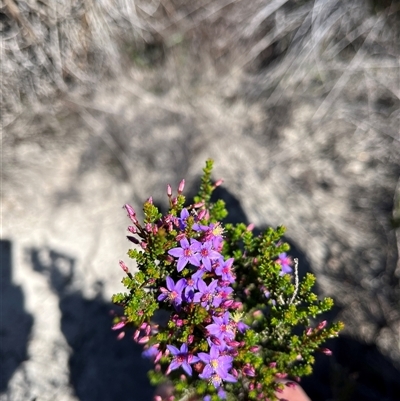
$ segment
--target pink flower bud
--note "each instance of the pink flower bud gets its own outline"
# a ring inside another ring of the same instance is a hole
[[[248,231],[252,231],[254,228],[255,227],[254,223],[252,223],[248,225],[246,229]]]
[[[172,395],[168,397],[168,401],[174,401],[175,400],[175,396],[173,395]]]
[[[318,330],[321,330],[326,327],[327,323],[327,321],[325,320],[321,322],[320,322],[317,327]]]
[[[233,305],[234,301],[235,300],[230,299],[228,300],[226,300],[221,303],[221,307],[225,309],[227,309]]]
[[[297,385],[297,383],[290,381],[288,382],[286,382],[285,385],[290,388],[295,388]]]
[[[305,333],[308,337],[309,336],[312,334],[313,330],[310,326],[309,329],[308,327]]]
[[[233,350],[229,352],[230,355],[234,358],[236,358],[237,357],[239,353],[238,350]]]
[[[152,204],[153,204],[153,198],[150,196],[147,201],[147,203]]]
[[[146,223],[145,227],[146,231],[150,233],[151,231],[152,233],[152,227],[151,223]]]
[[[138,342],[139,344],[143,344],[147,343],[150,339],[149,336],[145,336],[141,338]]]
[[[151,327],[152,326],[148,325],[145,330],[145,333],[148,337],[150,335],[151,331]]]
[[[221,340],[220,340],[216,337],[212,337],[211,340],[215,345],[220,346],[221,344]]]
[[[183,233],[181,233],[176,236],[176,240],[179,241],[180,241],[187,236],[186,235],[183,231]]]
[[[112,326],[112,330],[116,330],[120,329],[126,325],[126,322],[125,321],[121,321]]]
[[[252,390],[250,391],[254,390],[255,387],[254,383],[250,383],[249,386],[249,390]]]
[[[187,380],[186,376],[182,374],[180,377],[181,382],[182,381],[186,381]]]
[[[126,204],[122,207],[125,208],[128,214],[128,217],[132,219],[132,217],[134,217],[136,221],[136,214],[134,210],[129,204]]]
[[[254,353],[259,351],[260,349],[260,347],[258,346],[251,346],[249,350]]]
[[[158,395],[154,396],[154,401],[162,401],[162,397]]]
[[[193,336],[192,334],[188,336],[188,341],[187,339],[188,344],[192,344],[194,340],[194,334]]]
[[[272,368],[276,368],[277,364],[276,362],[271,362],[270,364],[269,362],[269,367]]]
[[[275,376],[279,379],[283,379],[287,377],[288,376],[287,373],[276,373]]]
[[[185,184],[185,180],[183,178],[182,180],[179,184],[178,189],[178,194],[181,194],[183,192]]]
[[[117,340],[119,340],[123,339],[126,333],[123,331],[124,332],[120,332],[117,337]]]
[[[201,220],[205,217],[206,213],[206,211],[207,210],[203,209],[198,213],[198,219]]]
[[[216,181],[214,185],[214,187],[218,187],[218,186],[222,185],[223,181],[224,183],[223,179],[220,179]]]
[[[161,365],[160,364],[156,364],[155,366],[155,370],[156,372],[160,372],[161,370]]]
[[[203,202],[204,201],[196,203],[192,206],[197,209],[202,207],[206,204]]]
[[[137,340],[140,334],[140,330],[136,330],[133,337],[134,341],[138,341]]]
[[[140,244],[140,245],[142,248],[142,249],[146,250],[147,246],[147,243],[142,241]]]
[[[332,356],[332,351],[330,349],[326,348],[321,348],[320,351],[326,355],[330,356],[331,354]]]
[[[162,357],[163,352],[161,351],[159,351],[156,356],[154,360],[154,364],[155,363],[159,362]]]
[[[123,261],[119,261],[120,266],[125,273],[128,273],[129,271],[128,267],[126,265]]]
[[[172,189],[169,183],[167,186],[167,196],[170,197],[172,196]]]
[[[262,387],[261,383],[257,383],[256,387],[259,391]]]
[[[235,302],[232,304],[232,308],[235,309],[241,309],[243,306],[244,305],[240,302]]]
[[[243,367],[242,372],[245,376],[254,377],[256,375],[254,367],[248,364],[247,364]]]
[[[237,378],[238,377],[238,373],[236,369],[234,368],[231,369],[231,374],[235,377]]]
[[[137,233],[137,231],[136,227],[132,226],[128,226],[128,231],[132,233],[133,234]]]

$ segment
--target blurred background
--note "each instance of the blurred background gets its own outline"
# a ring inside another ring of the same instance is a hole
[[[328,345],[335,354],[331,357],[317,355],[317,367],[313,376],[301,382],[313,401],[400,400],[400,266],[398,258],[400,215],[400,2],[396,0],[57,0],[1,0],[0,5],[1,38],[2,166],[1,314],[0,327],[0,401],[150,401],[153,391],[146,379],[146,366],[139,347],[128,337],[118,342],[111,329],[111,293],[122,290],[119,259],[129,262],[125,227],[130,223],[121,207],[128,201],[139,211],[143,201],[151,194],[159,205],[166,205],[166,184],[176,186],[185,177],[187,194],[193,194],[206,158],[215,159],[214,177],[225,179],[225,189],[219,192],[227,202],[232,219],[255,223],[258,229],[283,224],[301,270],[316,273],[318,295],[334,297],[337,306],[327,318],[343,320],[347,326],[342,336]]]

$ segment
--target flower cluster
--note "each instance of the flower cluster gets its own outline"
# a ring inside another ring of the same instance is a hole
[[[315,280],[312,275],[307,276],[302,283],[298,283],[298,275],[291,276],[293,263],[287,253],[289,246],[282,242],[283,228],[269,229],[256,237],[252,232],[253,226],[221,224],[226,212],[223,201],[211,202],[211,192],[221,181],[213,184],[210,178],[212,162],[208,161],[205,168],[200,191],[193,204],[185,206],[184,181],[179,184],[177,196],[172,197],[172,188],[168,185],[169,212],[162,216],[150,197],[144,204],[144,224],[140,223],[135,211],[130,205],[124,205],[132,224],[128,229],[128,239],[137,246],[127,253],[136,261],[136,273],[131,273],[127,265],[121,261],[120,265],[126,275],[122,282],[129,292],[114,295],[113,302],[123,307],[124,316],[115,319],[113,329],[122,331],[117,338],[122,337],[130,325],[136,326],[132,339],[146,347],[142,355],[154,361],[154,369],[150,374],[151,383],[160,384],[167,378],[174,385],[174,394],[169,399],[195,396],[206,401],[215,401],[226,398],[228,394],[238,400],[275,400],[283,377],[296,378],[310,373],[313,360],[312,352],[319,350],[327,355],[329,350],[318,346],[328,338],[336,335],[341,327],[340,323],[328,326],[325,321],[313,328],[311,318],[331,308],[333,302],[327,298],[320,302],[311,290]],[[157,319],[156,310],[166,310],[167,319]],[[303,336],[293,334],[300,326],[304,326]]]

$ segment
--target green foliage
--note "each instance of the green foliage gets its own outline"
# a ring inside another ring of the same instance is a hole
[[[178,347],[182,344],[191,344],[192,352],[206,352],[211,348],[205,338],[205,326],[213,321],[210,311],[199,303],[192,303],[184,307],[183,311],[171,309],[170,303],[158,300],[161,291],[165,290],[167,276],[176,281],[183,277],[189,279],[194,270],[187,266],[178,274],[176,264],[167,251],[177,246],[182,237],[199,239],[204,233],[193,228],[195,223],[206,225],[214,233],[223,233],[224,241],[221,253],[226,261],[232,257],[235,276],[233,300],[241,310],[230,315],[235,325],[244,324],[250,327],[246,330],[236,330],[235,340],[240,344],[232,366],[240,373],[238,382],[225,385],[229,400],[258,400],[260,395],[276,401],[277,379],[285,377],[295,378],[312,374],[315,353],[327,339],[337,336],[344,325],[340,322],[328,324],[324,321],[316,324],[316,318],[333,307],[333,300],[329,298],[319,299],[313,291],[316,277],[308,272],[301,281],[298,276],[296,259],[292,265],[294,269],[293,274],[283,274],[280,256],[290,250],[289,245],[282,240],[286,227],[268,228],[259,235],[254,235],[251,228],[242,223],[221,225],[220,221],[228,215],[223,200],[211,201],[213,191],[216,186],[211,179],[213,161],[207,160],[198,195],[194,198],[195,204],[186,206],[187,214],[184,227],[180,227],[178,220],[185,203],[185,197],[179,192],[175,198],[169,193],[169,210],[164,217],[149,199],[144,205],[144,226],[140,225],[133,211],[130,216],[135,225],[136,242],[141,248],[129,249],[128,256],[136,261],[137,270],[133,275],[128,271],[122,282],[128,292],[115,294],[112,299],[113,303],[124,306],[123,321],[138,328],[137,337],[145,327],[158,327],[154,335],[143,338],[150,344],[156,344],[162,355],[157,369],[149,373],[151,383],[157,385],[166,380],[165,371],[172,358],[165,351],[168,343]],[[175,396],[182,398],[195,393],[199,396],[210,395],[212,401],[219,400],[215,387],[195,376],[181,379],[179,372],[174,370],[169,377],[175,388]],[[169,321],[163,326],[154,324],[154,314],[159,308],[168,311]],[[222,314],[226,311],[221,307],[216,307],[216,313]],[[214,276],[212,271],[204,274],[204,278]],[[205,365],[201,363],[196,369],[203,369]]]

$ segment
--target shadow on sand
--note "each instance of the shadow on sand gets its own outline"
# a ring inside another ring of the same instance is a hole
[[[149,365],[141,356],[142,349],[128,336],[121,340],[116,340],[116,333],[111,330],[112,321],[110,311],[115,309],[113,305],[104,301],[101,295],[101,283],[98,283],[98,296],[94,299],[89,300],[84,298],[80,292],[71,289],[74,276],[75,259],[50,249],[30,249],[29,254],[34,270],[48,276],[51,287],[59,298],[59,307],[62,314],[61,323],[61,330],[72,350],[69,361],[70,379],[76,395],[82,401],[145,401],[151,399],[153,392],[146,375]]]
[[[33,317],[24,310],[24,296],[22,291],[19,286],[15,286],[12,282],[12,243],[7,240],[0,240],[0,266],[1,264],[0,277],[0,393],[5,392],[9,381],[20,364],[28,358],[27,353],[27,346],[33,323]]]

